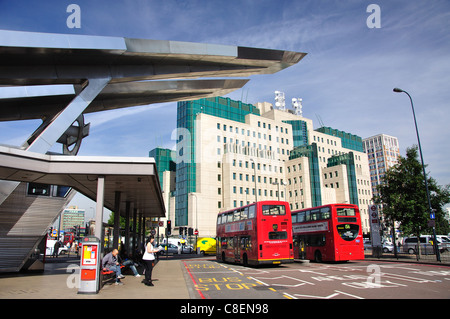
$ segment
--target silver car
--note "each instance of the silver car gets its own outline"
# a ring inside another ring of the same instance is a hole
[[[420,248],[421,254],[435,254],[433,243],[434,236],[429,235],[420,236]],[[403,252],[406,252],[410,254],[417,254],[417,246],[418,242],[417,237],[409,237],[404,239],[403,244]],[[440,252],[449,251],[450,249],[450,243],[444,241],[437,236],[437,241],[438,247]]]
[[[168,243],[170,244],[162,244],[157,247],[161,250],[160,251],[159,254],[164,255],[167,253],[178,254],[178,248],[176,245],[172,244]]]

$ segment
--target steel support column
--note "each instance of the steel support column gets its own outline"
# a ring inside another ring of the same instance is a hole
[[[130,251],[130,230],[129,232],[130,224],[130,205],[131,205],[130,201],[126,201],[125,220],[125,244],[124,242],[126,254],[127,256],[131,256]]]
[[[120,235],[120,210],[121,192],[116,190],[115,195],[114,219],[113,240],[113,246],[112,244],[113,249],[118,249],[119,245]]]
[[[57,141],[83,112],[89,105],[111,80],[111,76],[106,78],[89,79],[88,84],[61,112],[56,115],[36,138],[35,138],[28,147],[26,142],[23,146],[29,151],[40,153],[46,153]]]
[[[97,183],[97,188],[96,207],[95,230],[95,237],[99,238],[101,242],[101,246],[103,251],[104,244],[103,227],[103,223],[104,201],[104,193],[105,177],[103,176],[98,176]]]

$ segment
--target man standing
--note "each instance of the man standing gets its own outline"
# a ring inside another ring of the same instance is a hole
[[[54,245],[53,252],[53,254],[51,254],[55,257],[58,257],[59,249],[61,245],[59,241],[60,240],[57,240]]]
[[[110,270],[115,272],[116,274],[116,280],[115,285],[120,285],[124,284],[119,280],[125,277],[121,274],[121,270],[120,265],[118,261],[117,254],[118,256],[118,251],[119,250],[115,249],[113,251],[105,255],[102,260],[102,266],[103,270]]]

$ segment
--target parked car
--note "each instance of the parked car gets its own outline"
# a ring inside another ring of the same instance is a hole
[[[394,250],[394,245],[390,243],[386,243],[388,242],[384,243],[383,244],[383,251],[384,253],[393,252]]]
[[[434,236],[430,235],[424,235],[420,237],[420,248],[421,254],[435,254],[433,243]],[[417,248],[418,242],[417,237],[408,237],[403,239],[403,252],[406,252],[410,254],[417,254]],[[437,235],[437,244],[440,252],[449,251],[450,249],[450,243],[441,238]]]
[[[167,248],[167,253],[178,254],[179,250],[179,246],[174,244],[168,243],[170,244],[162,244],[157,247],[160,249],[161,249],[159,253],[159,254],[164,255],[166,252],[166,246]],[[192,246],[182,245],[181,246],[181,253],[191,253],[194,251],[193,250]]]
[[[170,244],[162,244],[157,247],[161,250],[160,251],[159,254],[164,255],[167,253],[178,254],[178,248],[176,245],[172,244],[168,243]]]

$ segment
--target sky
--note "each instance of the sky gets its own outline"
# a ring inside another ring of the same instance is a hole
[[[405,156],[405,149],[417,143],[410,101],[406,94],[392,92],[396,86],[409,92],[413,98],[424,158],[428,171],[440,185],[450,184],[450,128],[450,0],[444,0],[372,0],[368,1],[358,0],[337,1],[329,0],[252,0],[160,0],[84,1],[80,0],[10,1],[0,0],[0,29],[11,30],[155,39],[246,46],[304,52],[308,55],[297,64],[275,74],[250,76],[250,81],[241,89],[226,96],[249,103],[268,101],[274,104],[274,90],[285,91],[287,108],[292,97],[303,98],[303,116],[314,120],[314,128],[320,128],[319,117],[324,125],[355,134],[363,138],[382,133],[398,137],[401,155]],[[85,115],[86,121],[91,123],[90,135],[83,141],[79,155],[130,156],[148,156],[148,152],[156,146],[172,148],[176,142],[170,138],[176,126],[176,103],[163,103]],[[14,122],[0,122],[0,144],[21,145],[41,122],[37,120]],[[67,8],[71,3],[80,6],[80,28],[69,28],[66,22],[69,15]],[[370,4],[378,4],[379,11],[366,10]],[[378,22],[380,27],[372,28],[371,22]]]

